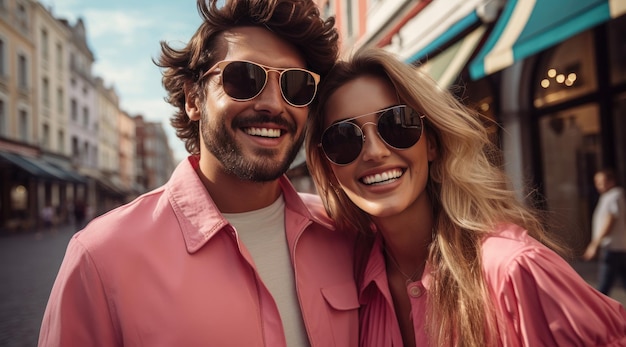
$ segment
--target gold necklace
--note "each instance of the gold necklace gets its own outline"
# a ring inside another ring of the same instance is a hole
[[[387,248],[385,243],[383,241],[383,246],[384,252],[390,257],[391,261],[394,266],[399,272],[402,275],[406,278],[406,285],[407,285],[418,280],[415,278],[427,260],[427,256],[415,270],[412,275],[408,275],[403,271],[393,255]],[[435,231],[434,226],[431,230],[431,239],[429,245],[435,238]]]
[[[384,246],[384,249],[385,253],[390,257],[388,257],[391,261],[394,266],[399,272],[401,274],[406,278],[406,285],[416,281],[418,279],[414,277],[416,277],[424,264],[426,262],[426,258],[424,259],[411,275],[407,275],[401,268],[392,253]]]

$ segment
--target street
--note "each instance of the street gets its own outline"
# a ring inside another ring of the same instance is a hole
[[[8,235],[4,233],[0,234],[0,346],[15,347],[33,347],[37,345],[38,334],[43,314],[51,288],[60,265],[68,242],[76,230],[73,226],[61,226],[54,231],[36,232],[24,232]],[[590,283],[594,284],[596,276],[595,272],[597,264],[593,262],[585,263],[573,263],[574,268]],[[618,284],[610,295],[626,306],[626,291]]]
[[[50,291],[63,257],[67,244],[74,233],[74,226],[62,226],[53,231],[40,232],[24,231],[20,233],[9,235],[3,232],[0,236],[0,346],[15,347],[32,347],[37,345],[38,334],[42,318]]]

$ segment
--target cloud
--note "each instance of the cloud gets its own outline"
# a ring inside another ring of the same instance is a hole
[[[187,153],[181,140],[177,138],[173,129],[169,123],[169,119],[174,112],[173,108],[163,100],[165,93],[161,84],[161,74],[158,67],[153,64],[152,59],[157,57],[160,49],[159,41],[163,40],[178,47],[183,46],[190,38],[200,23],[200,19],[195,8],[195,2],[158,2],[142,0],[109,0],[98,2],[79,0],[40,0],[46,8],[52,8],[52,12],[55,17],[68,19],[73,25],[79,17],[83,19],[86,29],[88,44],[96,59],[93,68],[93,74],[102,78],[107,86],[113,85],[120,99],[120,108],[132,115],[141,114],[148,120],[162,123],[170,146],[173,150],[177,160],[185,158]]]
[[[151,94],[164,94],[160,81],[160,73],[157,67],[147,58],[145,61],[137,62],[119,62],[115,60],[103,59],[98,61],[94,68],[94,74],[102,77],[107,83],[113,83],[119,92],[129,98],[139,96],[145,97],[146,93]]]
[[[150,33],[150,28],[158,27],[158,22],[154,19],[137,10],[126,10],[90,9],[85,12],[85,21],[87,28],[88,34],[95,42],[104,37],[108,39],[114,38],[117,45],[128,46],[136,45],[138,40],[143,36]]]

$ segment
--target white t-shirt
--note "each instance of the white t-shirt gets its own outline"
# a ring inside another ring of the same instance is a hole
[[[592,229],[594,238],[598,237],[601,231],[600,230],[604,225],[609,215],[613,215],[616,220],[610,233],[602,241],[602,246],[614,251],[626,251],[626,199],[624,189],[620,187],[614,187],[601,195],[593,214],[592,223]]]
[[[271,205],[258,210],[242,213],[223,213],[224,217],[234,226],[241,241],[250,253],[263,283],[272,295],[278,307],[284,329],[287,346],[310,346],[304,325],[295,287],[294,273],[292,265],[285,233],[284,209],[285,205],[282,195]]]

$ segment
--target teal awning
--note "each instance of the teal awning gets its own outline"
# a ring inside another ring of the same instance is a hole
[[[475,80],[510,66],[516,62],[561,42],[581,32],[626,13],[626,0],[508,0],[492,32],[474,60],[470,63],[469,70],[471,78]]]
[[[69,171],[47,162],[41,159],[8,152],[0,152],[0,161],[5,161],[9,163],[30,175],[47,180],[62,181],[80,183],[84,183],[86,182],[85,178],[76,173]]]
[[[58,179],[58,177],[48,171],[43,169],[38,165],[29,160],[25,157],[21,155],[7,152],[0,152],[0,161],[5,161],[11,164],[30,175],[46,179]]]
[[[432,0],[416,2],[417,6],[426,3],[416,14],[404,23],[402,27],[394,33],[393,38],[387,49],[397,54],[404,61],[409,64],[423,63],[439,54],[446,49],[483,24],[493,22],[502,8],[503,0]]]
[[[446,28],[446,29],[442,34],[431,41],[418,51],[410,56],[406,61],[408,63],[412,63],[423,60],[445,45],[449,43],[456,37],[465,31],[481,23],[481,21],[475,9],[474,10],[453,24]]]

